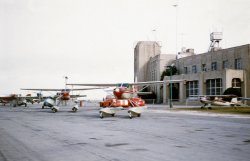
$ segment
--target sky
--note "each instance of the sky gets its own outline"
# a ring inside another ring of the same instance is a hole
[[[162,47],[161,54],[176,54],[176,48],[179,52],[182,47],[191,48],[198,54],[206,52],[210,44],[210,39],[209,34],[214,31],[223,31],[223,39],[221,43],[222,48],[227,48],[246,44],[250,44],[250,0],[244,0],[127,0],[0,0],[0,94],[23,93],[19,88],[64,88],[64,77],[69,76],[68,83],[110,83],[133,82],[134,78],[134,47],[138,41],[159,41]],[[99,97],[100,90],[95,91],[81,92],[81,94],[86,94],[91,98],[95,99]],[[173,6],[177,4],[177,8]]]

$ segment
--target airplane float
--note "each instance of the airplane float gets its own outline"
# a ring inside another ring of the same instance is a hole
[[[202,109],[207,107],[208,109],[212,109],[211,105],[216,106],[247,106],[241,102],[243,101],[241,100],[250,100],[250,98],[239,97],[235,95],[193,95],[190,97],[200,97],[200,102],[204,105],[200,107]]]
[[[149,81],[151,82],[146,82],[126,83],[112,83],[92,84],[81,84],[71,83],[66,85],[79,86],[86,86],[107,87],[115,87],[113,90],[114,97],[108,96],[104,101],[100,102],[100,106],[101,108],[99,112],[101,118],[105,117],[104,116],[104,115],[108,115],[115,116],[115,114],[118,110],[127,109],[128,111],[129,118],[138,117],[140,117],[143,110],[147,108],[145,105],[145,101],[137,96],[139,95],[137,94],[149,94],[152,92],[141,92],[136,90],[135,86],[144,86],[144,88],[143,89],[150,85],[155,85],[160,84],[169,83],[170,81]],[[183,81],[181,80],[171,80],[171,83],[173,83]]]
[[[27,104],[26,97],[19,96],[16,94],[12,94],[8,95],[0,96],[0,103],[4,105],[5,106],[7,104],[9,104],[13,106],[14,107],[24,105],[26,108],[27,106]]]
[[[44,107],[50,107],[51,109],[54,113],[58,111],[59,109],[59,105],[64,103],[66,105],[68,101],[72,100],[79,97],[86,97],[86,95],[74,95],[70,94],[71,91],[75,91],[86,90],[101,89],[99,88],[90,88],[72,89],[55,89],[33,88],[25,88],[20,90],[26,90],[43,91],[54,91],[58,93],[53,97],[47,97],[43,102],[42,109],[44,109]],[[75,104],[72,109],[72,111],[76,112],[79,108],[80,107],[76,104],[78,103],[75,99]]]

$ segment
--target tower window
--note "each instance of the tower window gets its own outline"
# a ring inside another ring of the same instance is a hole
[[[235,69],[242,69],[242,59],[240,58],[236,59],[235,60]]]
[[[196,65],[193,65],[192,68],[192,73],[197,73],[197,69]]]
[[[226,61],[223,61],[223,69],[229,68],[228,67],[228,60],[224,60]]]
[[[217,62],[212,62],[211,67],[212,72],[213,71],[217,70]]]
[[[206,66],[206,64],[202,64],[202,71],[207,71]]]

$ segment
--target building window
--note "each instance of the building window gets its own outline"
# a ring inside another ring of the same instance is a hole
[[[206,66],[206,64],[202,64],[202,71],[207,71]]]
[[[233,78],[232,81],[232,87],[235,88],[239,89],[240,93],[241,91],[241,80],[238,78]]]
[[[221,95],[222,93],[222,79],[208,79],[206,82],[206,94],[209,95]]]
[[[232,87],[235,88],[241,88],[241,80],[238,78],[233,78],[232,81]]]
[[[186,97],[188,97],[192,95],[199,95],[199,86],[198,81],[188,81],[186,84]]]
[[[154,69],[151,73],[151,80],[154,81],[155,81],[157,76],[156,75],[156,71]]]
[[[212,72],[213,71],[217,70],[217,62],[212,62],[211,67]]]
[[[223,61],[223,69],[229,68],[228,67],[228,60],[224,60],[226,61]]]
[[[192,73],[197,73],[197,70],[196,65],[193,65],[192,68]]]
[[[188,74],[188,68],[186,67],[184,67],[184,74]]]
[[[242,69],[242,59],[240,58],[236,59],[235,60],[235,69]]]

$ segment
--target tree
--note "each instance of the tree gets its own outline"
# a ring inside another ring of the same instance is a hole
[[[161,76],[161,80],[163,80],[165,76],[170,76],[171,74],[171,69],[172,71],[172,75],[176,75],[178,70],[177,70],[176,66],[168,66],[168,68],[166,68],[163,72]]]
[[[228,88],[224,91],[223,95],[235,95],[239,97],[242,97],[241,92],[239,88],[235,88],[232,87]]]
[[[231,87],[229,88],[228,88],[224,91],[223,95],[235,95],[239,97],[242,97],[240,89]],[[224,101],[231,101],[231,98],[223,98]]]

